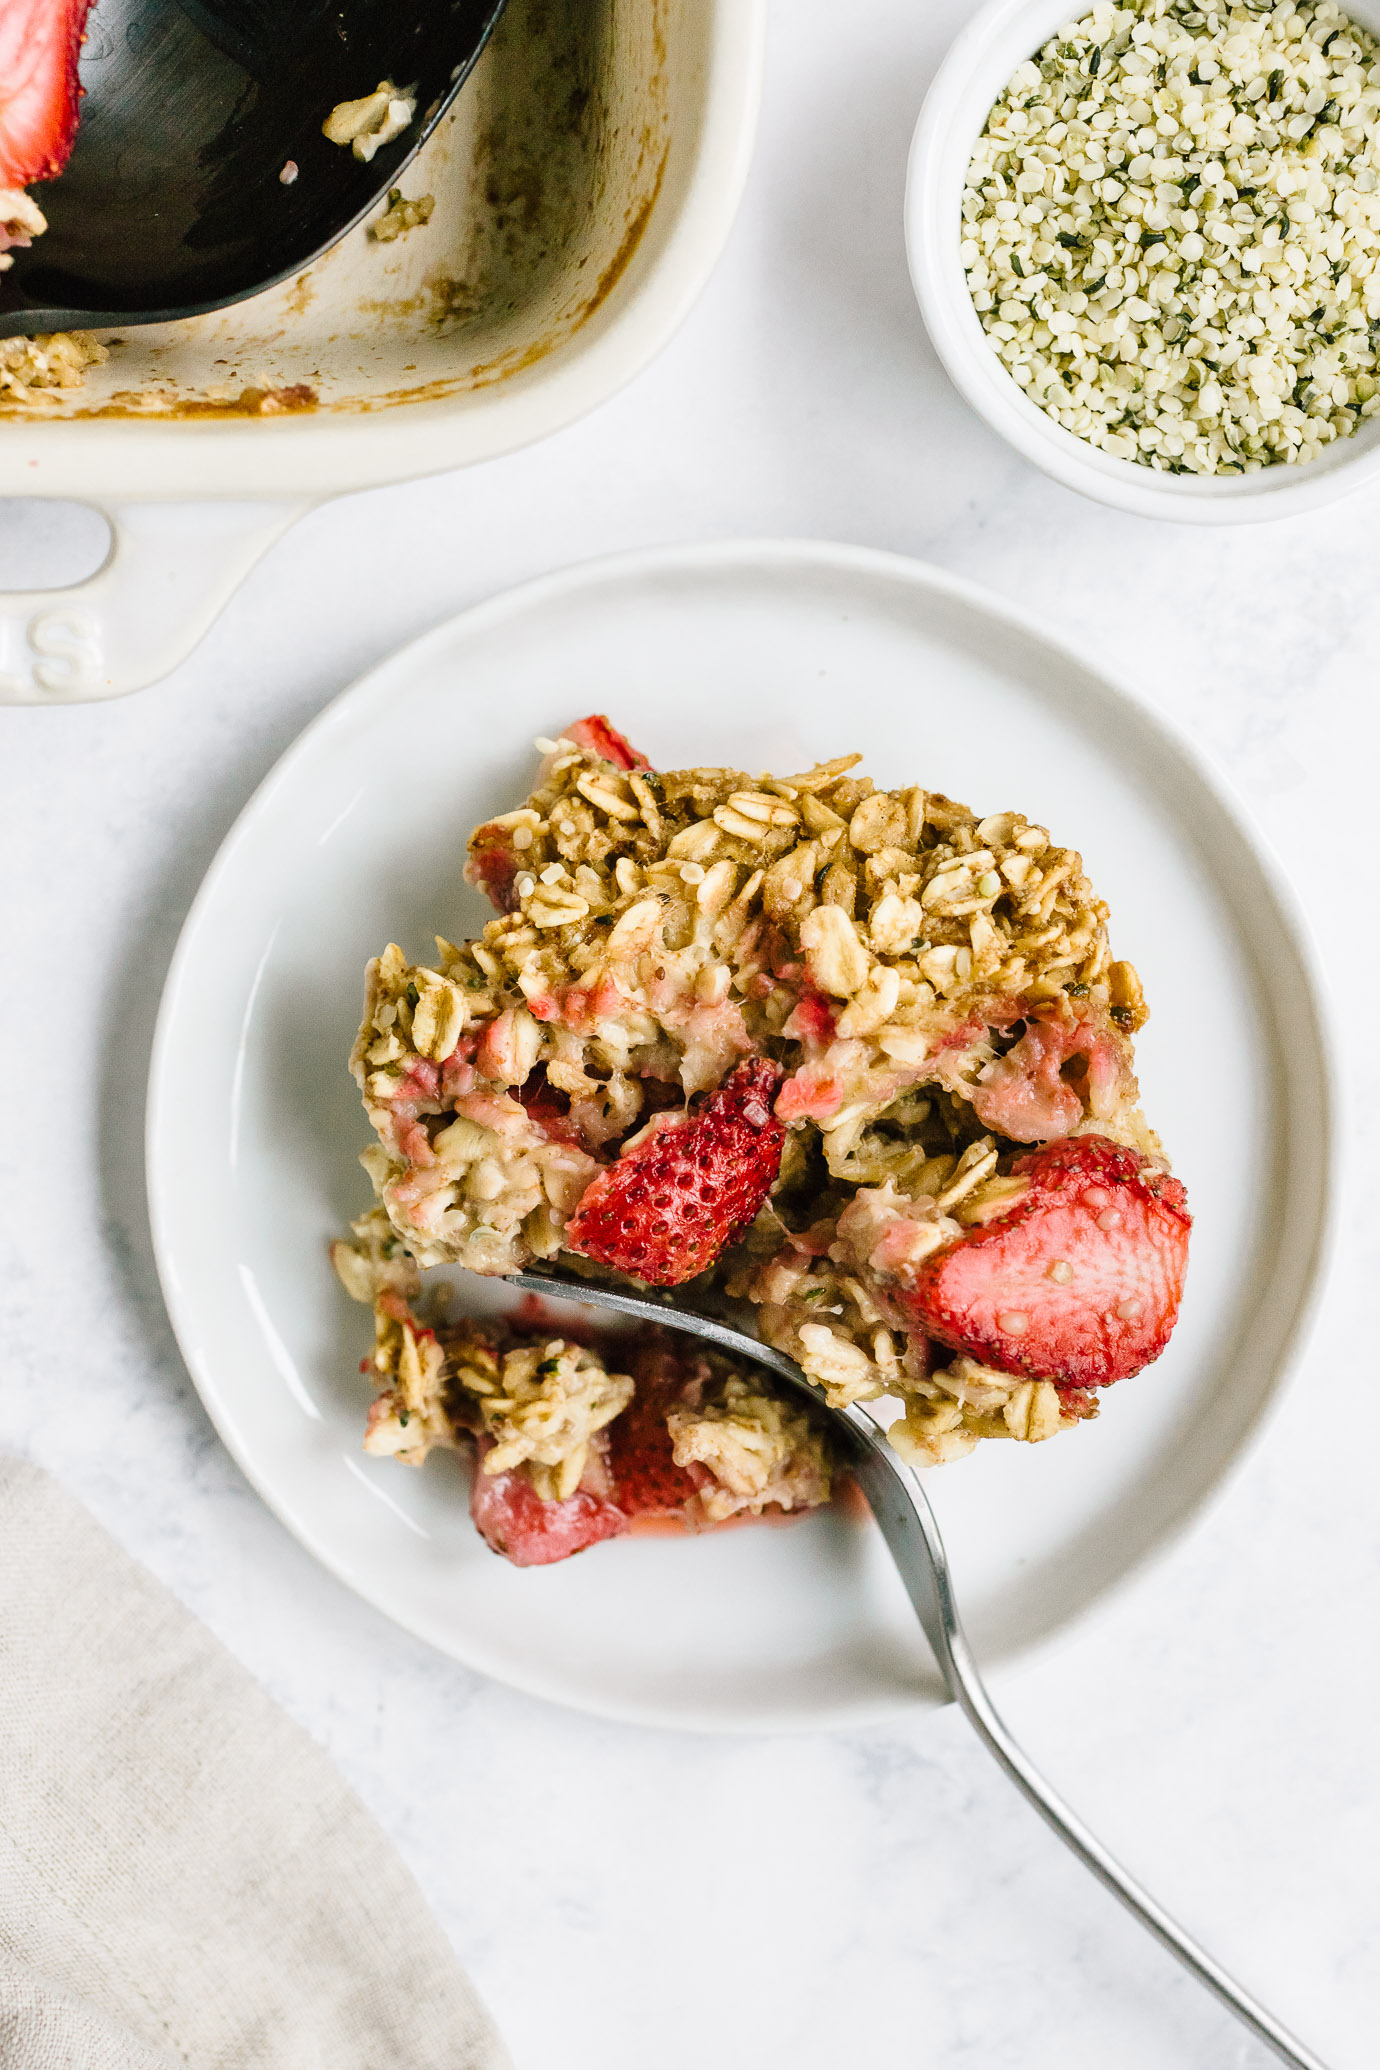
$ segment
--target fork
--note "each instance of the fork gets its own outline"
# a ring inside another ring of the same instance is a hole
[[[506,1283],[523,1291],[586,1303],[699,1338],[767,1370],[811,1402],[828,1423],[851,1472],[865,1496],[945,1679],[948,1691],[1006,1774],[1064,1843],[1133,1916],[1251,2032],[1293,2070],[1326,2070],[1326,2066],[1244,1989],[1124,1869],[1051,1788],[1014,1739],[990,1700],[966,1639],[955,1602],[947,1556],[934,1513],[915,1473],[903,1464],[886,1441],[883,1428],[859,1403],[835,1409],[792,1359],[721,1321],[665,1302],[557,1274],[523,1272],[507,1276]]]

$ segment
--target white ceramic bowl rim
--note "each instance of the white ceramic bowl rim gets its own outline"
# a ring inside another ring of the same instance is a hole
[[[914,288],[932,341],[952,381],[975,410],[1021,454],[1065,486],[1132,514],[1202,524],[1255,522],[1299,515],[1363,488],[1380,477],[1380,417],[1301,466],[1270,466],[1250,475],[1222,477],[1177,476],[1112,457],[1066,430],[1021,391],[991,347],[970,297],[959,253],[961,197],[968,165],[988,112],[1016,68],[1071,17],[1067,0],[987,0],[952,44],[930,88],[915,131],[908,165],[905,217],[907,251]],[[1348,0],[1348,12],[1380,34],[1380,0]]]

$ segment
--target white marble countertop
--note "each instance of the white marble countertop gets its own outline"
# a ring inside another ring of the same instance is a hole
[[[472,471],[338,501],[304,520],[262,563],[193,658],[163,685],[111,706],[0,712],[8,993],[0,1444],[47,1464],[229,1644],[337,1760],[405,1855],[507,2033],[519,2070],[749,2070],[885,2063],[939,2070],[1216,2070],[1268,2060],[1105,1897],[1026,1810],[953,1712],[848,1736],[713,1740],[625,1729],[554,1711],[477,1678],[392,1628],[314,1565],[248,1489],[212,1434],[169,1334],[150,1253],[141,1154],[143,1091],[154,1012],[174,940],[200,876],[244,800],[301,725],[372,661],[456,608],[571,559],[647,542],[778,532],[860,541],[920,555],[1044,611],[1142,685],[1218,757],[1282,851],[1310,912],[1335,989],[1353,1149],[1339,1271],[1299,1380],[1245,1468],[1172,1556],[1056,1649],[999,1681],[999,1700],[1057,1784],[1163,1900],[1339,2070],[1373,2064],[1380,2023],[1380,1783],[1373,1722],[1380,1702],[1380,1513],[1368,1435],[1380,1422],[1371,1295],[1380,1237],[1365,1045],[1380,1023],[1380,971],[1368,948],[1380,658],[1379,510],[1372,496],[1299,521],[1216,532],[1135,522],[1082,502],[1018,462],[952,395],[927,345],[905,273],[899,210],[906,146],[926,81],[970,0],[778,1],[759,149],[739,225],[701,303],[659,362],[599,413],[539,447]],[[17,527],[0,512],[0,582],[13,575]]]

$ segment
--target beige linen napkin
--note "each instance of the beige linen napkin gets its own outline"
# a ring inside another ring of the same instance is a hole
[[[7,2070],[453,2070],[506,2070],[509,2058],[401,1860],[323,1754],[191,1616],[42,1471],[0,1458],[0,2064]]]

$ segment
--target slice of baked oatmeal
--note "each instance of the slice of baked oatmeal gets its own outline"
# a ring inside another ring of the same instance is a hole
[[[1111,956],[1106,917],[1076,854],[1016,811],[983,816],[919,785],[880,791],[848,755],[786,778],[715,768],[655,772],[603,718],[587,718],[548,743],[532,795],[472,836],[467,873],[499,910],[475,942],[438,941],[434,963],[413,966],[395,944],[370,966],[365,1014],[351,1063],[379,1141],[364,1157],[392,1231],[418,1266],[454,1261],[499,1274],[544,1258],[753,1302],[763,1337],[796,1358],[835,1402],[899,1395],[905,1407],[893,1441],[912,1461],[937,1464],[997,1435],[1035,1441],[1096,1413],[1096,1392],[1159,1355],[1177,1316],[1190,1230],[1184,1195],[1139,1107],[1132,1044],[1147,1013],[1134,967]]]

